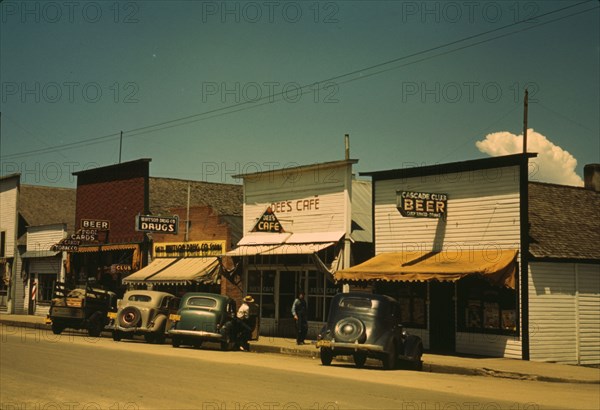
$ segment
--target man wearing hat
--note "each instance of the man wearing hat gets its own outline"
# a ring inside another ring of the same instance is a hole
[[[237,316],[239,327],[239,340],[238,342],[240,350],[250,351],[249,341],[251,338],[252,332],[255,326],[256,316],[252,310],[251,304],[254,304],[254,300],[252,296],[248,295],[244,297],[241,305],[237,312]]]

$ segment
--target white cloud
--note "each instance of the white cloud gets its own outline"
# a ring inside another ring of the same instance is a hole
[[[583,180],[575,171],[577,160],[568,152],[553,143],[543,135],[534,131],[533,129],[528,129],[527,136],[527,151],[531,153],[538,153],[537,157],[530,160],[530,180],[535,181],[546,182],[566,185],[583,186]],[[523,136],[504,131],[488,134],[483,141],[477,141],[476,146],[481,152],[486,153],[491,156],[498,156],[514,154],[522,152],[522,148]]]

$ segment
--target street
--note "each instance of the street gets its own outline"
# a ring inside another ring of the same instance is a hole
[[[237,352],[223,352],[208,344],[199,349],[185,348],[174,349],[169,345],[149,345],[140,340],[115,342],[108,338],[89,338],[80,333],[67,332],[57,336],[46,330],[20,328],[2,333],[0,347],[0,401],[2,410],[87,409],[129,409],[284,410],[389,409],[424,410],[463,409],[597,409],[600,405],[600,394],[596,384],[568,384],[524,381],[487,377],[450,375],[402,370],[384,371],[375,366],[358,369],[347,363],[336,362],[330,367],[321,366],[318,360],[280,355]]]

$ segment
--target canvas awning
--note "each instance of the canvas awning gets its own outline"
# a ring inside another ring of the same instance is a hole
[[[220,265],[217,257],[198,257],[196,258],[182,258],[145,280],[144,283],[161,284],[184,284],[192,282],[215,283],[220,270]]]
[[[335,245],[344,236],[344,232],[338,231],[333,232],[301,233],[290,234],[290,233],[279,234],[251,233],[244,236],[236,248],[225,255],[229,256],[235,256],[274,255],[287,255],[314,254],[325,248]]]
[[[123,279],[123,283],[140,283],[176,262],[178,258],[156,258],[147,266],[135,272]]]
[[[334,278],[338,281],[428,281],[433,280],[454,282],[469,275],[478,275],[488,280],[493,284],[515,289],[515,281],[517,250],[511,249],[466,249],[461,251],[421,252],[404,252],[382,253],[363,263],[334,273]]]
[[[57,251],[45,250],[41,251],[28,251],[24,252],[20,257],[24,259],[29,258],[38,258],[53,257],[59,254],[59,252]]]

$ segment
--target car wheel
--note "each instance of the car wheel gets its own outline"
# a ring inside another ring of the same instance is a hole
[[[331,365],[333,358],[333,353],[331,349],[327,348],[321,347],[320,352],[320,357],[322,365],[327,366]]]
[[[112,337],[114,341],[120,341],[122,339],[122,335],[121,334],[118,330],[114,330],[112,334]]]
[[[392,370],[395,368],[397,356],[396,353],[396,343],[392,340],[385,355],[382,360],[383,368],[386,370]]]
[[[52,323],[52,330],[53,334],[57,335],[61,334],[64,329],[65,328],[61,325],[54,323]]]
[[[180,339],[176,337],[172,337],[172,339],[171,341],[172,347],[176,348],[180,347],[181,343]]]
[[[340,320],[336,325],[334,331],[335,339],[343,342],[352,343],[356,342],[363,343],[366,339],[365,327],[364,323],[360,320],[356,318],[352,317],[348,317]]]
[[[141,319],[141,313],[137,307],[133,306],[127,306],[118,313],[118,322],[121,327],[126,328],[130,328],[138,326]]]
[[[367,354],[363,352],[355,352],[353,355],[354,362],[357,368],[361,368],[365,365],[367,358]]]
[[[422,362],[423,348],[420,344],[415,355],[413,358],[412,365],[412,369],[416,371],[422,371],[423,369],[423,360]]]
[[[90,323],[90,325],[88,329],[88,335],[95,338],[100,336],[102,331],[104,327],[104,325],[101,320],[97,317],[93,319],[92,319]]]

